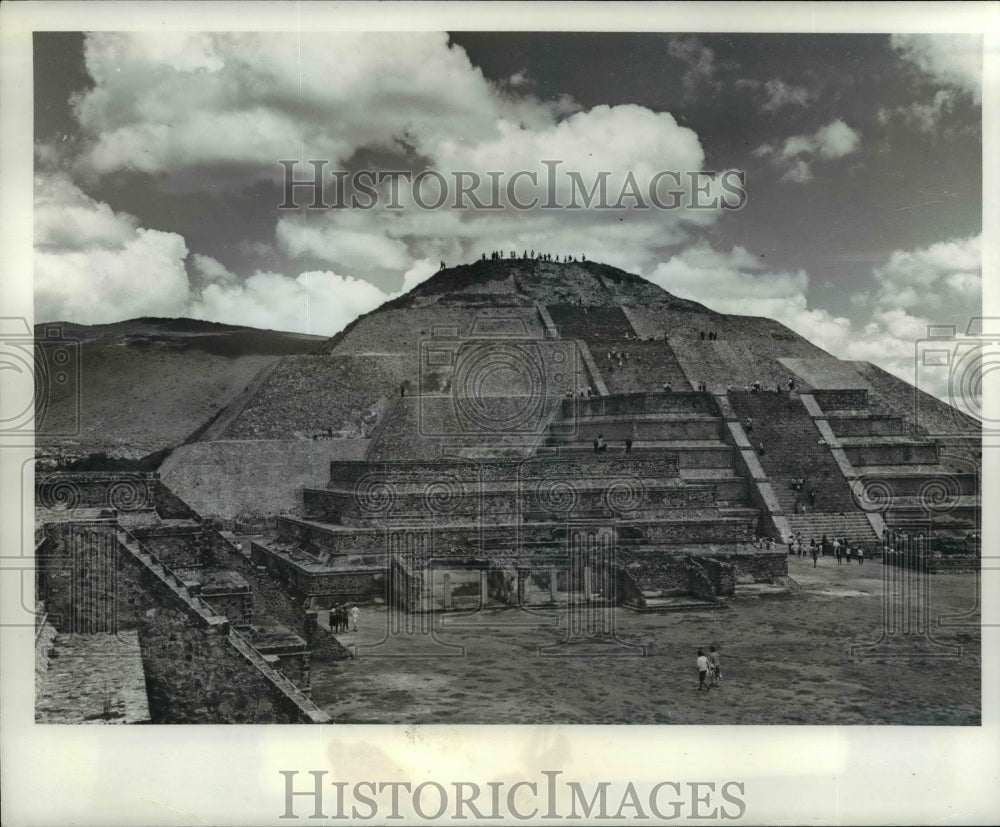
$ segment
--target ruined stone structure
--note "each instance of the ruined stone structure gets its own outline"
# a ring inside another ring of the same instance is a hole
[[[309,700],[309,662],[320,632],[315,623],[266,578],[261,578],[247,559],[164,488],[154,474],[48,474],[37,478],[36,594],[39,601],[36,641],[38,702],[35,715],[39,722],[266,723],[324,722],[330,719]],[[340,649],[331,637],[325,645]]]
[[[772,320],[718,314],[605,264],[491,260],[448,270],[352,324],[314,355],[294,355],[270,366],[207,427],[199,440],[174,452],[157,475],[43,475],[38,478],[38,591],[46,620],[38,628],[40,698],[53,698],[50,652],[91,651],[95,635],[121,637],[105,649],[131,664],[92,715],[158,722],[324,721],[309,699],[309,657],[347,655],[316,618],[333,605],[387,602],[391,621],[512,606],[530,612],[556,607],[583,607],[586,622],[569,624],[579,637],[607,635],[606,621],[589,609],[626,606],[639,611],[658,611],[681,593],[702,607],[713,607],[747,583],[780,581],[787,576],[787,540],[828,535],[877,546],[889,530],[962,538],[979,529],[980,424],[866,363],[841,362]],[[212,526],[251,531],[259,536],[242,554]],[[63,720],[65,713],[47,701],[39,706],[39,720]],[[137,663],[144,675],[145,695],[137,689]]]
[[[950,441],[929,434],[900,409],[898,393],[858,364],[840,362],[771,320],[726,316],[664,293],[647,282],[603,265],[490,261],[444,271],[405,297],[364,318],[330,342],[330,359],[396,366],[399,387],[371,392],[370,407],[382,411],[361,459],[330,462],[329,480],[304,488],[297,513],[277,515],[273,535],[254,546],[253,557],[319,606],[378,596],[417,611],[453,609],[457,595],[486,604],[538,605],[594,594],[642,608],[674,590],[704,589],[704,571],[715,596],[731,591],[731,580],[773,580],[786,575],[784,542],[791,536],[835,536],[875,544],[888,526],[926,519],[929,493],[936,484],[935,530],[972,531],[978,525],[977,424]],[[393,323],[392,353],[378,336]],[[772,536],[778,545],[773,553],[753,540]]]

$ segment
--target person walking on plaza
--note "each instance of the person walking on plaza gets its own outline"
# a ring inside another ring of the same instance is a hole
[[[353,627],[352,631],[358,631],[358,622],[360,614],[360,610],[356,604],[351,607],[350,611],[350,615],[352,622]]]
[[[819,547],[813,544],[812,551],[812,557],[814,565],[814,568],[817,567],[817,563],[819,552]]]
[[[857,550],[858,562],[859,566],[863,565],[864,557],[864,550],[863,546],[859,546]]]
[[[721,681],[721,658],[715,646],[710,646],[710,652],[708,656],[710,668],[711,686],[718,686]]]
[[[833,553],[837,560],[838,565],[842,564],[841,563],[841,549],[839,541],[835,537],[832,543],[832,547]]]
[[[705,683],[709,668],[709,662],[702,649],[699,649],[697,653],[697,667],[699,675],[699,683],[698,688],[699,692],[703,687],[707,692],[711,688]]]
[[[632,446],[633,442],[631,437],[626,437],[624,441],[625,454],[630,455],[632,451]]]

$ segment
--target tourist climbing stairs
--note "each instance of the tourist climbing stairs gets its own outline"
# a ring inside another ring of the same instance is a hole
[[[742,426],[765,474],[771,483],[776,497],[794,532],[801,531],[804,537],[826,533],[863,539],[875,539],[875,533],[861,508],[855,501],[850,485],[830,451],[829,447],[797,394],[739,391],[728,394],[728,401]]]

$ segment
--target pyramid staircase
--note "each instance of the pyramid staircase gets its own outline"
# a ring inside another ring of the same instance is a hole
[[[728,401],[747,435],[751,445],[793,533],[800,533],[804,539],[823,535],[843,537],[857,541],[875,541],[877,537],[874,528],[853,496],[851,485],[830,450],[829,445],[798,394],[736,391],[728,394]],[[794,488],[793,480],[803,479],[802,491]],[[752,424],[749,430],[746,424],[748,417]]]

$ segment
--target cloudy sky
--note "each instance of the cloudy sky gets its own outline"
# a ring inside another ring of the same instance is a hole
[[[265,34],[35,33],[35,321],[109,322],[142,315],[183,316],[328,335],[447,264],[469,261],[492,249],[531,249],[580,254],[636,272],[679,296],[695,299],[720,311],[773,317],[840,357],[869,360],[912,380],[914,343],[930,324],[960,324],[981,313],[981,39],[954,35],[698,35],[505,33]],[[744,172],[747,203],[739,210],[639,209],[633,200],[613,210],[423,210],[404,199],[403,209],[282,210],[282,159],[327,160],[327,170],[498,171],[537,170],[549,159],[589,177],[607,170],[612,194],[630,172],[641,182],[660,170]]]

